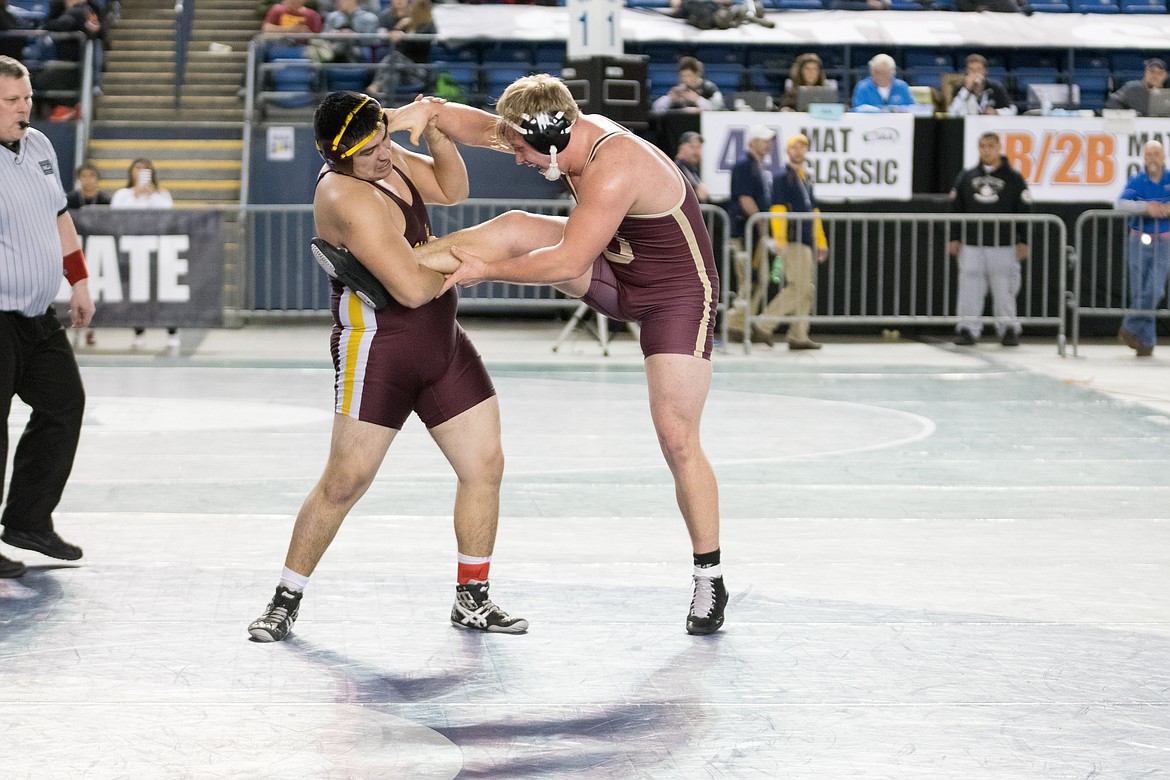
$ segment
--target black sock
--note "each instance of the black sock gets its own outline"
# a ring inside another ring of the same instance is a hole
[[[695,566],[705,568],[718,565],[720,564],[720,551],[718,548],[713,551],[701,554],[697,553],[693,554],[693,561]]]

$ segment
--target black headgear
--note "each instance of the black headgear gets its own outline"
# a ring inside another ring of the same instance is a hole
[[[359,102],[348,114],[336,134],[331,137],[320,137],[316,139],[317,150],[323,158],[332,168],[348,173],[352,168],[352,156],[375,136],[381,127],[382,117],[382,108],[376,98],[358,92]],[[364,111],[375,111],[378,119],[373,131],[355,142],[348,145],[342,141],[351,123],[357,115]]]
[[[560,111],[555,114],[539,113],[534,117],[527,114],[523,114],[520,122],[513,125],[529,145],[542,154],[550,154],[552,147],[556,147],[557,151],[564,151],[569,142],[570,132],[573,123],[565,117],[564,112]]]

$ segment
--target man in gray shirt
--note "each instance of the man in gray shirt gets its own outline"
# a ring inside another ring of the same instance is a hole
[[[75,560],[83,556],[80,548],[66,542],[54,532],[52,513],[59,502],[74,462],[86,399],[76,359],[52,305],[65,276],[71,287],[69,310],[72,327],[86,328],[95,312],[76,228],[67,210],[56,154],[47,137],[29,125],[33,94],[27,68],[12,57],[0,56],[0,491],[8,450],[7,421],[14,395],[20,397],[33,411],[15,452],[7,502],[0,517],[0,542],[60,559]],[[26,571],[23,564],[0,555],[0,577],[19,577]]]
[[[1105,107],[1109,109],[1132,109],[1142,116],[1148,116],[1150,90],[1156,88],[1164,88],[1167,78],[1167,67],[1165,62],[1158,58],[1152,58],[1145,61],[1145,70],[1142,79],[1126,82],[1120,89],[1108,96]]]

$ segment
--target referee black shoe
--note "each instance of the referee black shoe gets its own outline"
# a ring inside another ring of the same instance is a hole
[[[80,559],[83,554],[82,549],[65,541],[53,531],[37,532],[30,532],[6,528],[0,536],[0,540],[14,547],[37,552],[56,559],[72,561]]]
[[[260,642],[273,642],[280,641],[287,637],[299,613],[299,606],[303,593],[289,589],[283,586],[277,586],[274,596],[267,606],[265,613],[250,624],[248,630],[252,640]]]
[[[0,578],[17,578],[25,574],[27,570],[25,565],[21,562],[9,559],[0,554]]]
[[[724,610],[728,600],[728,595],[722,577],[706,577],[694,575],[694,594],[686,623],[687,634],[705,635],[715,633],[724,624]]]
[[[1019,335],[1015,330],[1009,329],[1004,332],[1001,338],[1001,345],[1005,347],[1018,347],[1020,344]]]

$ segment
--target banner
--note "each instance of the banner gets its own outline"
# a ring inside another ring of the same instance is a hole
[[[1167,119],[1141,118],[1120,120],[1095,117],[974,116],[965,118],[963,164],[968,169],[978,162],[978,138],[984,132],[996,132],[1000,137],[1005,156],[1027,181],[1034,200],[1058,202],[1111,202],[1117,199],[1129,178],[1142,169],[1142,147],[1148,140],[1169,141]]]
[[[89,272],[89,288],[96,304],[94,326],[153,327],[218,327],[223,325],[224,253],[220,212],[173,210],[124,210],[90,206],[70,212],[79,233]],[[70,289],[64,280],[57,301],[68,302]]]
[[[708,112],[701,113],[701,134],[704,140],[702,178],[713,199],[724,199],[730,196],[730,170],[746,152],[749,128],[761,124],[776,132],[771,151],[763,163],[776,176],[786,164],[785,139],[797,133],[806,134],[811,144],[805,164],[815,187],[815,195],[819,201],[862,199],[910,200],[912,193],[912,169],[914,134],[914,115],[898,113],[864,114],[846,113],[839,119],[814,118],[807,114],[790,112]]]

